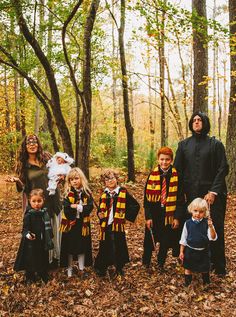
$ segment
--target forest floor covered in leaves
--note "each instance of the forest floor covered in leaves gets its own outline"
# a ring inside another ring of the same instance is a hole
[[[87,269],[88,276],[86,279],[74,274],[72,278],[68,279],[65,270],[60,268],[50,271],[51,280],[46,284],[24,285],[23,280],[23,272],[17,273],[12,270],[21,236],[22,218],[21,195],[16,193],[14,185],[5,183],[1,180],[0,185],[0,317],[7,316],[27,317],[32,316],[42,316],[64,317],[68,316],[101,317],[125,317],[154,316],[168,317],[173,316],[177,317],[200,316],[236,316],[236,307],[235,303],[236,291],[236,196],[228,196],[228,203],[225,230],[226,235],[227,276],[223,280],[212,274],[211,278],[212,282],[208,290],[203,289],[201,280],[198,275],[194,275],[192,284],[187,290],[183,285],[183,270],[177,263],[176,259],[169,253],[166,265],[166,272],[161,274],[156,269],[156,259],[153,253],[151,270],[147,271],[142,266],[141,260],[143,248],[144,224],[144,217],[142,208],[135,224],[126,224],[127,239],[131,262],[125,266],[125,276],[121,279],[113,279],[110,273],[104,278],[98,278],[91,268]],[[137,183],[126,185],[142,205],[144,184],[147,176],[140,173],[137,177]],[[92,233],[94,256],[96,255],[98,247],[98,223],[95,209],[92,218]],[[94,196],[98,198],[100,186],[95,179],[92,185]]]

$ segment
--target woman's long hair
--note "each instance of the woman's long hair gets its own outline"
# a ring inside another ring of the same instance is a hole
[[[38,150],[36,154],[36,158],[38,161],[40,166],[46,165],[47,161],[49,158],[47,154],[43,151],[42,146],[38,137],[34,134],[32,135],[25,136],[21,144],[18,154],[17,158],[16,171],[17,174],[23,183],[25,183],[26,173],[27,166],[29,155],[28,153],[26,143],[27,145],[27,139],[31,136],[37,140],[38,146]]]
[[[70,180],[76,177],[77,176],[79,176],[81,181],[81,189],[83,189],[87,195],[91,196],[91,191],[88,185],[88,181],[86,177],[81,169],[77,167],[75,167],[70,170],[66,177],[65,188],[64,196],[65,195],[66,197],[71,189]]]

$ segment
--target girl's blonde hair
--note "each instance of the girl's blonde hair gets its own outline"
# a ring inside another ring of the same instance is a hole
[[[81,169],[77,167],[75,167],[70,170],[66,177],[65,190],[65,197],[71,189],[70,180],[76,177],[77,176],[79,176],[81,181],[81,187],[85,192],[87,195],[91,195],[91,191],[88,185],[88,181],[86,177]]]
[[[205,217],[208,217],[209,215],[209,210],[208,205],[206,200],[201,198],[196,198],[189,204],[188,208],[188,212],[191,213],[195,210],[197,209],[201,209],[200,210],[205,212]]]

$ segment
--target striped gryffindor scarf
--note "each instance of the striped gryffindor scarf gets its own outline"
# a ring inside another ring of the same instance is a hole
[[[72,220],[67,219],[63,210],[62,215],[62,217],[60,227],[60,232],[69,232],[76,222],[76,219]],[[82,236],[89,236],[90,232],[90,217],[88,216],[83,218],[82,231]],[[67,196],[68,199],[71,204],[72,204],[76,203],[75,199],[75,195],[74,191],[70,191]],[[87,197],[83,197],[82,199],[83,205],[86,205],[87,203],[88,198]]]
[[[173,166],[170,180],[169,184],[168,195],[166,200],[165,211],[165,225],[168,224],[172,224],[174,217],[174,213],[176,209],[177,194],[178,188],[178,175],[176,170]],[[161,193],[161,186],[160,173],[159,166],[158,166],[151,172],[148,179],[145,193],[146,195],[147,201],[155,203],[160,201]]]
[[[120,190],[120,191],[117,198],[117,202],[115,211],[113,211],[114,215],[114,220],[112,226],[112,231],[117,232],[124,232],[125,219],[126,203],[126,189],[124,188]],[[100,206],[100,212],[104,212],[105,219],[103,217],[102,222],[100,226],[100,240],[105,240],[105,231],[107,227],[109,215],[109,206],[107,206],[107,193],[103,193],[101,197]]]

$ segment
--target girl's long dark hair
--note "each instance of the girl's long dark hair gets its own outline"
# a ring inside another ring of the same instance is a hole
[[[16,168],[16,172],[22,182],[25,183],[26,172],[28,159],[29,157],[27,150],[27,147],[26,147],[28,136],[25,136],[22,142],[18,153],[17,160]],[[47,162],[49,158],[49,155],[43,151],[42,146],[39,139],[36,135],[32,135],[32,137],[36,138],[38,145],[38,150],[36,154],[36,157],[40,165],[41,166],[46,165]]]

